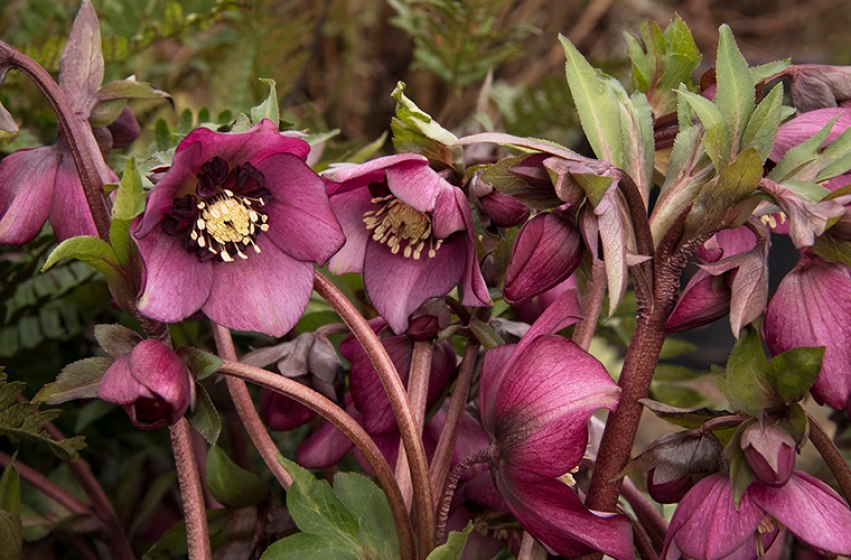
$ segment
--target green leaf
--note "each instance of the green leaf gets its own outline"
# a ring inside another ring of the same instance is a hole
[[[787,431],[793,438],[796,442],[796,449],[799,451],[809,439],[809,420],[806,412],[799,402],[788,404],[788,412],[786,417],[778,422],[778,426]]]
[[[729,416],[731,413],[727,411],[718,411],[705,408],[695,408],[683,409],[667,405],[660,402],[645,398],[638,401],[642,404],[658,417],[679,426],[689,429],[694,429],[698,428],[708,421],[712,419],[724,416]]]
[[[130,228],[132,220],[144,210],[145,202],[145,195],[142,189],[141,175],[135,160],[132,156],[126,163],[124,173],[116,193],[112,210],[112,221],[110,227],[110,242],[119,265],[127,267],[135,250],[135,244],[130,235]]]
[[[725,163],[730,160],[739,149],[741,139],[755,106],[755,86],[751,72],[746,61],[737,46],[730,27],[724,23],[719,30],[720,34],[716,62],[717,90],[714,101],[723,116],[724,124],[729,132],[731,152],[725,153]]]
[[[399,557],[398,542],[394,520],[388,501],[383,491],[371,480],[361,475],[353,473],[337,473],[334,478],[334,490],[340,500],[357,521],[359,529],[359,535],[369,558],[391,559]]]
[[[274,79],[260,78],[261,81],[270,87],[270,92],[268,97],[260,105],[256,106],[251,109],[251,120],[252,124],[257,124],[265,118],[268,119],[277,126],[280,120],[280,115],[276,90],[276,83]]]
[[[86,398],[96,398],[101,380],[106,371],[114,362],[113,358],[101,357],[93,357],[77,361],[66,366],[57,377],[56,381],[45,385],[33,398],[33,402],[40,403],[59,404],[72,400]]]
[[[0,480],[0,510],[14,514],[16,516],[20,517],[21,513],[21,498],[20,477],[17,469],[14,465],[14,456],[5,469]]]
[[[547,209],[563,205],[564,201],[560,200],[553,189],[537,189],[515,174],[511,170],[521,164],[529,155],[505,158],[492,165],[481,175],[480,180],[496,189],[503,194],[512,196],[530,208],[539,209]]]
[[[565,70],[568,83],[586,136],[597,157],[622,168],[624,152],[624,139],[619,116],[620,109],[615,88],[623,88],[615,80],[592,67],[567,38],[560,34],[559,38],[564,49],[567,60]]]
[[[753,481],[755,477],[745,456],[740,444],[742,435],[747,427],[755,421],[748,421],[741,424],[734,434],[731,441],[725,448],[725,458],[730,462],[730,475],[732,486],[732,492],[736,509],[738,507],[744,493]]]
[[[816,158],[834,125],[840,117],[838,115],[825,125],[822,129],[807,140],[800,144],[788,150],[784,156],[774,169],[769,173],[768,178],[778,183],[782,183],[793,176],[800,179],[805,179],[805,176],[799,176],[802,170],[805,170]]]
[[[761,409],[775,407],[778,403],[777,397],[766,375],[768,365],[757,330],[752,328],[746,336],[739,338],[728,359],[726,374],[716,378],[719,389],[726,397],[733,408],[755,416]]]
[[[48,433],[43,430],[43,426],[46,422],[51,421],[61,414],[61,410],[40,411],[38,405],[25,402],[16,402],[16,397],[22,392],[26,385],[22,382],[6,382],[6,374],[0,370],[0,435],[5,435],[15,443],[23,439],[46,444],[55,455],[64,460],[75,460],[79,458],[78,450],[86,446],[83,436],[79,436],[59,441],[54,440]]]
[[[654,398],[668,405],[676,407],[693,407],[706,401],[706,397],[700,392],[688,387],[667,383],[660,383],[654,382],[651,386],[651,393]]]
[[[128,328],[118,324],[100,324],[95,326],[94,333],[95,338],[102,349],[113,359],[117,359],[129,353],[142,341],[142,337],[136,332]]]
[[[754,84],[760,84],[761,82],[765,82],[772,78],[790,66],[791,62],[791,59],[784,59],[756,66],[750,69]]]
[[[257,507],[248,507],[234,510],[225,509],[207,510],[206,514],[209,530],[211,547],[214,552],[226,543],[253,538],[255,534],[257,523]],[[180,520],[167,531],[153,547],[142,557],[146,560],[172,560],[176,557],[185,556],[188,552],[185,520]]]
[[[766,375],[769,382],[780,399],[787,403],[800,401],[811,388],[821,370],[825,351],[825,347],[797,347],[782,353],[775,357],[770,361],[766,370]]]
[[[488,350],[500,345],[505,344],[505,342],[496,331],[484,322],[476,318],[473,318],[469,325],[473,333],[485,349]]]
[[[681,89],[678,93],[688,104],[698,117],[703,125],[704,131],[702,142],[707,154],[717,169],[727,164],[730,158],[731,135],[723,114],[717,105],[702,96]]]
[[[262,502],[269,494],[268,485],[256,475],[241,468],[234,463],[221,448],[214,445],[210,448],[206,463],[207,475],[207,486],[212,496],[220,502],[230,507],[237,508],[256,504]]]
[[[177,132],[179,136],[186,136],[192,131],[194,124],[194,119],[191,108],[186,108],[179,115],[177,123]]]
[[[22,559],[23,545],[23,528],[21,518],[13,513],[6,511],[0,511],[0,560],[18,560]]]
[[[156,121],[154,130],[156,146],[157,151],[162,152],[166,152],[175,145],[174,144],[168,124],[163,118],[160,118]]]
[[[268,547],[259,560],[365,560],[362,556],[358,555],[351,545],[341,540],[329,539],[316,534],[306,533],[299,533],[279,540]]]
[[[782,111],[783,89],[782,84],[778,84],[762,100],[753,112],[742,137],[742,150],[752,147],[756,148],[762,160],[766,160],[776,140],[777,133],[781,122]]]
[[[180,346],[174,351],[184,363],[189,371],[195,376],[196,380],[201,380],[215,373],[223,365],[223,360],[217,356],[208,352],[193,347],[185,346]]]
[[[222,429],[222,423],[220,417],[205,388],[200,383],[196,383],[196,401],[195,410],[188,415],[188,420],[190,424],[196,431],[200,433],[211,446],[215,446]]]
[[[419,153],[434,161],[440,162],[450,167],[454,167],[463,176],[463,148],[459,146],[447,147],[457,140],[456,136],[441,126],[428,114],[423,111],[412,101],[404,95],[405,84],[399,81],[391,95],[397,102],[395,116],[391,123],[393,134],[393,142],[397,152],[410,152]]]
[[[851,242],[839,239],[828,232],[826,234],[815,238],[815,242],[813,246],[814,252],[821,257],[826,259],[839,261],[851,266]]]
[[[699,348],[694,344],[684,340],[667,337],[664,342],[660,354],[660,359],[669,359],[689,354],[696,351]]]
[[[121,279],[119,272],[121,268],[114,250],[109,244],[97,237],[91,236],[80,236],[67,239],[58,245],[50,255],[41,270],[43,273],[62,259],[75,258],[85,263],[104,274],[108,282],[120,283]]]
[[[446,543],[436,548],[428,555],[427,560],[460,560],[468,538],[473,529],[472,522],[469,522],[462,532],[457,532],[453,531],[449,533]]]

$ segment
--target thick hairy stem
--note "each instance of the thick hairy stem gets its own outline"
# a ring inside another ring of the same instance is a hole
[[[465,471],[474,465],[488,462],[491,456],[489,448],[485,448],[466,458],[451,471],[448,477],[440,499],[438,510],[436,535],[436,541],[441,542],[444,536],[450,507],[459,480]]]
[[[576,325],[572,339],[578,346],[587,351],[594,336],[600,311],[604,298],[605,292],[607,288],[605,263],[596,259],[592,266],[592,277],[587,281],[581,304],[584,318]]]
[[[99,237],[105,241],[109,241],[109,232],[110,220],[103,192],[104,179],[101,175],[97,163],[97,158],[102,158],[91,130],[85,119],[75,114],[63,91],[48,73],[33,60],[0,40],[0,67],[10,67],[18,69],[30,78],[46,96],[57,116],[60,129],[67,139]]]
[[[421,439],[426,409],[432,359],[434,347],[429,341],[418,341],[414,345],[412,360],[408,381],[408,397],[414,422]],[[396,479],[400,487],[406,506],[410,512],[413,495],[413,488],[409,465],[403,443],[400,442],[398,458],[396,468]]]
[[[49,479],[34,469],[16,459],[15,462],[15,467],[22,478],[27,482],[61,505],[73,514],[80,514],[89,516],[96,520],[100,517],[90,508],[81,502],[66,490]],[[11,461],[11,457],[0,451],[0,467],[6,468]]]
[[[636,487],[627,476],[623,481],[621,488],[621,494],[631,506],[636,515],[636,520],[640,523],[647,535],[655,546],[662,549],[668,528],[668,523],[660,512],[646,498]]]
[[[827,464],[838,483],[847,503],[851,504],[851,469],[834,443],[818,422],[808,413],[807,414],[810,426],[810,439]]]
[[[211,560],[212,556],[202,486],[192,443],[191,429],[186,418],[182,418],[169,428],[174,455],[184,512],[189,556],[190,560]]]
[[[423,444],[416,427],[403,385],[388,354],[375,333],[364,318],[353,305],[327,278],[318,273],[315,277],[314,288],[321,297],[325,299],[344,321],[363,348],[378,374],[392,407],[411,468],[411,475],[413,487],[416,531],[420,556],[425,559],[435,546],[434,536],[435,516],[428,475],[428,465]]]
[[[350,416],[327,398],[306,386],[287,378],[262,369],[244,364],[226,361],[219,370],[220,373],[246,380],[284,395],[310,408],[328,420],[344,433],[362,453],[376,475],[387,497],[396,526],[402,560],[412,560],[416,558],[413,530],[399,487],[387,462],[369,434]]]
[[[477,342],[468,340],[448,409],[446,419],[430,466],[430,481],[433,495],[436,499],[440,496],[448,474],[452,456],[458,437],[464,410],[468,398],[480,346]]]
[[[277,446],[269,435],[258,413],[244,381],[235,377],[227,376],[226,383],[238,414],[248,434],[264,461],[275,477],[281,484],[286,491],[292,483],[292,478],[276,459],[279,451]],[[230,332],[227,328],[212,322],[214,336],[219,356],[225,360],[234,362],[238,361]]]

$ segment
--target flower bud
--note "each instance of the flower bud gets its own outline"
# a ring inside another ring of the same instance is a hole
[[[152,429],[176,423],[186,412],[193,400],[193,381],[184,363],[169,347],[154,338],[139,342],[131,352],[120,357],[109,367],[102,378],[98,392],[98,397],[106,401],[121,405],[125,409],[134,425],[142,429]]]
[[[794,469],[796,449],[795,441],[788,432],[774,425],[761,421],[753,424],[744,431],[740,444],[756,479],[768,485],[777,487],[785,485],[791,476]]]
[[[695,328],[709,324],[728,314],[730,310],[731,290],[727,283],[725,276],[714,276],[703,270],[698,270],[688,283],[668,320],[666,327],[666,333],[675,333]]]
[[[450,313],[444,298],[433,298],[424,303],[418,310],[413,313],[410,319],[408,329],[406,333],[409,338],[416,341],[424,341],[433,338],[440,331],[448,326],[450,322]]]

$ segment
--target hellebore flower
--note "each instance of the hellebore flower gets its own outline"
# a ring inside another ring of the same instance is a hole
[[[219,133],[206,129],[195,129],[177,147],[172,166],[152,192],[144,214],[134,235],[146,267],[145,287],[137,305],[140,313],[162,322],[178,322],[200,310],[217,323],[230,328],[262,332],[278,338],[291,329],[306,308],[313,285],[315,263],[324,263],[345,241],[328,201],[323,180],[304,163],[310,147],[306,142],[280,134],[273,122],[265,119],[244,133]]]
[[[522,226],[513,245],[511,258],[505,275],[504,290],[504,300],[512,305],[541,294],[563,282],[572,275],[581,261],[583,246],[580,232],[570,214],[563,212],[540,213]]]
[[[785,69],[780,75],[790,76],[792,83],[791,91],[794,105],[801,111],[808,112],[824,107],[851,106],[851,67],[810,64],[792,65]]]
[[[464,306],[488,306],[492,304],[478,264],[475,238],[469,204],[463,192],[449,183],[429,167],[427,158],[416,154],[398,154],[373,160],[362,165],[336,168],[325,172],[329,185],[331,205],[346,234],[346,245],[329,261],[329,268],[336,274],[362,272],[366,291],[373,305],[396,334],[407,330],[410,315],[427,299],[446,295],[457,284],[461,284]]]
[[[783,527],[814,548],[828,553],[845,556],[851,554],[851,511],[842,499],[826,484],[806,473],[794,471],[785,486],[775,487],[756,482],[747,488],[737,508],[733,499],[732,483],[727,473],[719,473],[703,479],[681,501],[673,515],[661,556],[662,560],[675,560],[685,557],[695,560],[753,560],[769,548]]]
[[[505,228],[515,226],[524,222],[530,216],[530,209],[525,205],[512,196],[502,194],[491,185],[481,180],[481,176],[486,170],[482,169],[475,172],[471,180],[469,189],[471,194],[472,202],[477,211],[483,227],[487,229],[493,226]]]
[[[782,486],[786,484],[794,471],[796,450],[796,442],[787,431],[775,425],[766,422],[762,419],[746,428],[741,438],[740,445],[755,477],[758,481],[771,486]]]
[[[568,291],[550,306],[518,345],[498,346],[487,353],[483,364],[480,397],[483,425],[490,441],[490,463],[493,482],[509,510],[527,531],[550,550],[564,556],[577,556],[599,550],[619,560],[634,558],[630,524],[625,517],[611,514],[596,514],[587,509],[574,489],[571,475],[585,453],[588,442],[588,422],[594,411],[600,408],[615,409],[618,403],[619,389],[600,362],[572,342],[562,337],[544,334],[565,326],[563,318],[570,317],[574,323],[580,315],[574,294]]]
[[[160,341],[153,339],[140,341],[131,352],[120,357],[107,369],[100,383],[97,396],[103,400],[121,405],[125,410],[136,427],[143,429],[152,429],[176,423],[186,412],[193,400],[194,383],[184,363],[173,351]]]
[[[764,325],[766,343],[772,354],[777,355],[792,348],[803,346],[815,347],[826,346],[822,367],[811,390],[814,397],[820,404],[826,403],[834,409],[844,409],[848,404],[851,393],[851,373],[848,368],[851,357],[851,271],[846,264],[821,259],[808,249],[803,249],[797,266],[782,281],[767,308]]]

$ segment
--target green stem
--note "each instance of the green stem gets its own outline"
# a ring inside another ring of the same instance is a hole
[[[418,431],[418,435],[421,439],[425,416],[431,368],[434,347],[429,341],[416,341],[414,346],[408,381],[408,397],[414,422]],[[400,442],[399,450],[396,468],[396,479],[400,487],[406,506],[410,512],[411,503],[413,496],[413,489],[410,469],[404,444]]]
[[[212,555],[202,487],[196,459],[192,444],[191,429],[186,418],[181,418],[178,422],[169,427],[183,505],[185,519],[188,549],[190,560],[212,560]]]
[[[279,451],[277,446],[269,435],[258,413],[244,381],[235,377],[227,376],[226,382],[239,417],[243,424],[245,429],[264,461],[275,477],[281,484],[284,489],[288,490],[292,482],[292,478],[276,459]],[[218,354],[223,359],[234,362],[238,361],[229,329],[211,321]]]
[[[90,127],[85,118],[75,113],[62,90],[49,74],[36,62],[0,40],[0,67],[10,67],[18,69],[30,78],[46,96],[57,116],[60,129],[67,139],[99,237],[108,243],[110,220],[103,189],[106,175],[106,166],[100,153]]]
[[[468,340],[459,370],[458,377],[452,395],[446,417],[435,452],[432,459],[430,470],[430,480],[433,496],[437,499],[442,493],[449,470],[452,456],[458,437],[464,410],[467,401],[480,346],[477,342]]]
[[[381,342],[366,320],[346,297],[326,278],[317,272],[313,288],[334,309],[347,325],[361,345],[372,363],[386,392],[398,424],[401,437],[410,463],[414,497],[416,531],[420,556],[425,559],[435,546],[434,536],[435,514],[428,476],[428,465],[423,444],[416,427],[404,388],[394,365]]]
[[[851,469],[839,450],[820,424],[807,412],[810,428],[810,439],[827,464],[837,481],[844,495],[846,502],[851,503]]]
[[[400,491],[392,472],[381,452],[367,432],[344,411],[331,401],[315,391],[295,381],[259,368],[244,364],[226,361],[220,368],[218,372],[245,380],[285,395],[312,409],[328,420],[344,433],[362,453],[374,471],[388,499],[396,527],[402,560],[412,560],[416,558],[414,538],[409,516]]]

